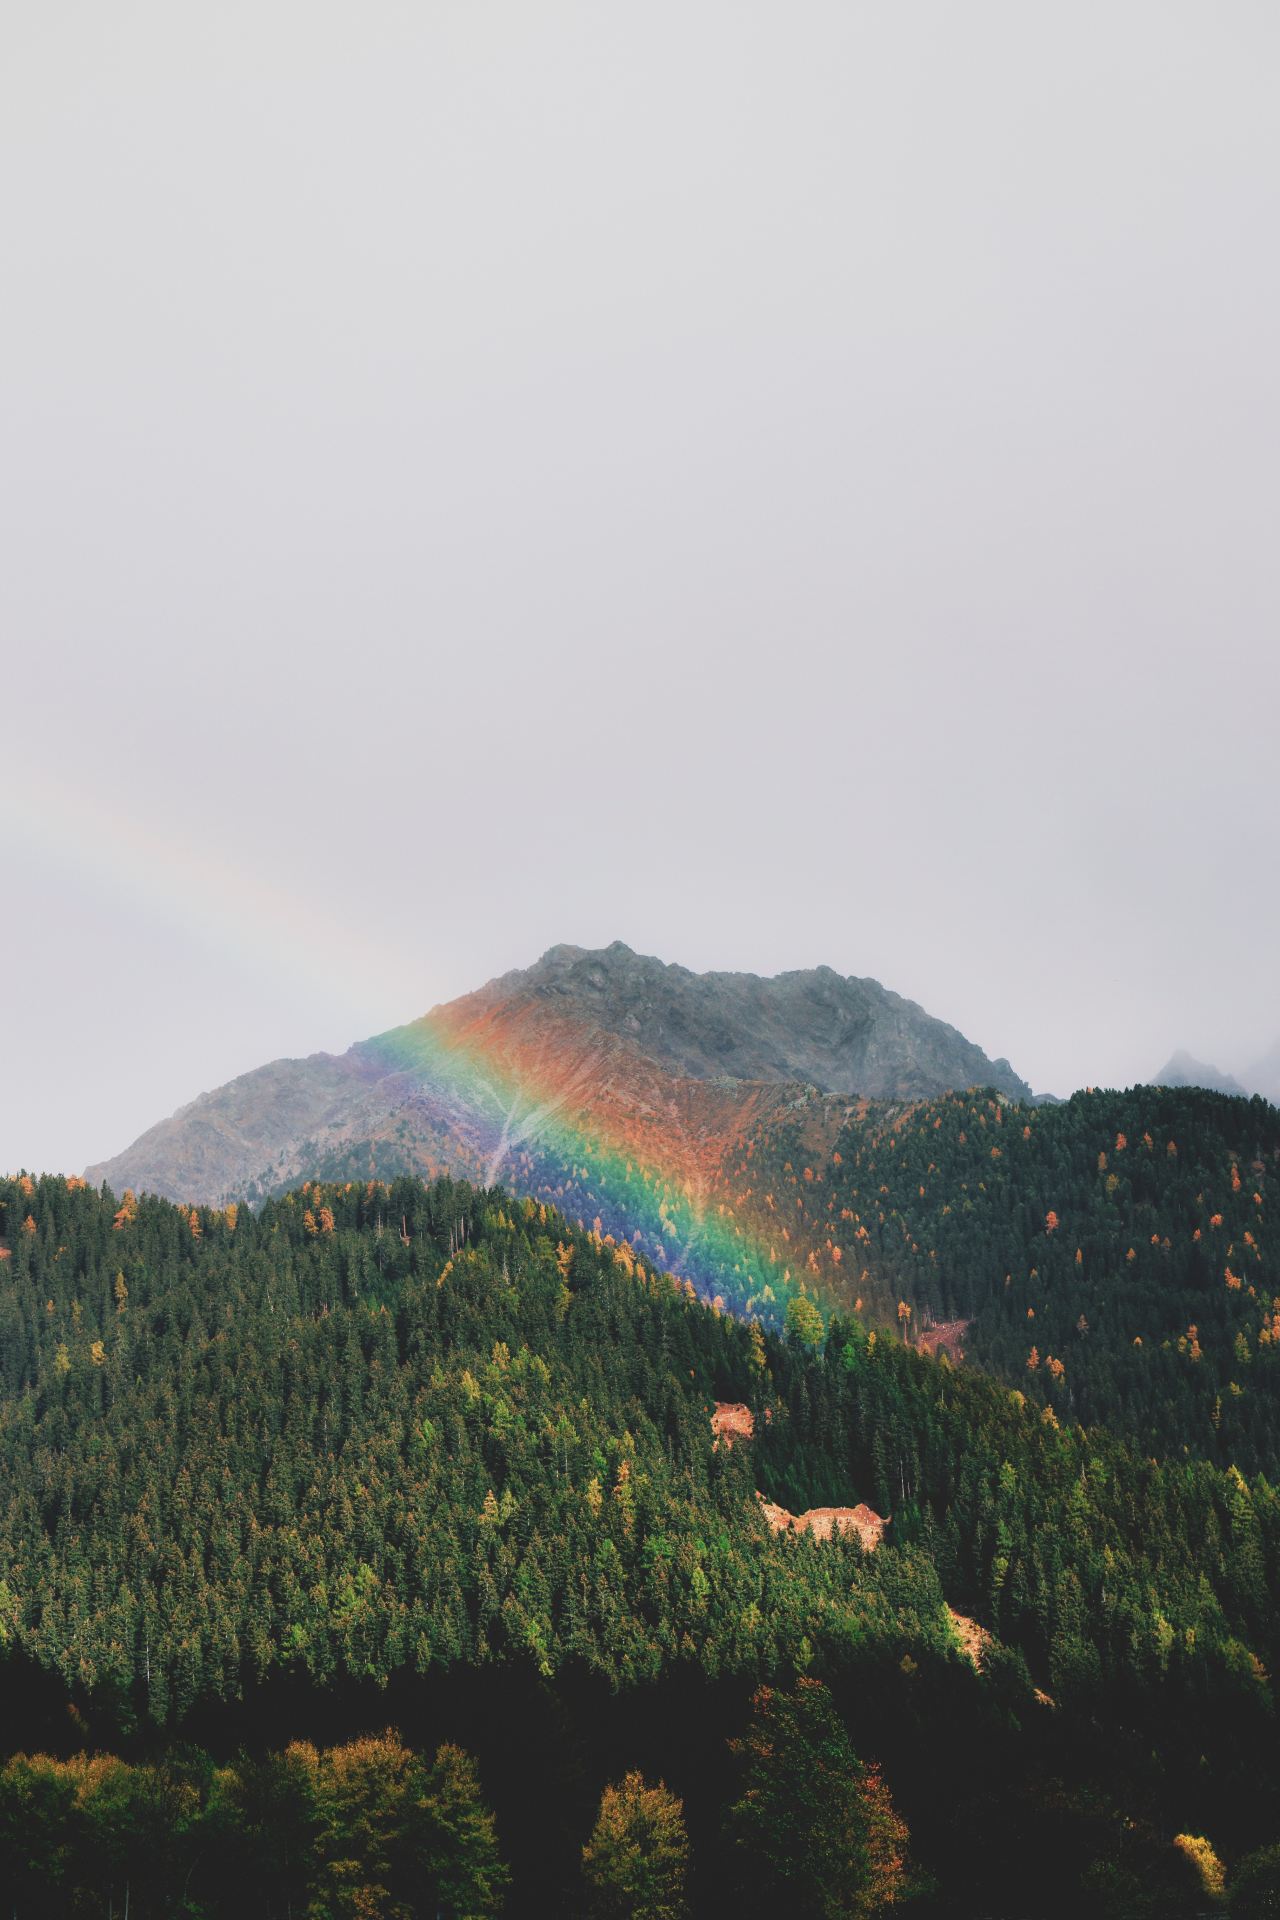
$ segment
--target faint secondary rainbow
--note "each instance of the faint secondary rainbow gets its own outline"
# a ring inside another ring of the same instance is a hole
[[[364,935],[353,916],[341,917],[326,909],[318,893],[304,896],[277,877],[267,880],[150,817],[145,821],[97,791],[91,793],[13,757],[5,765],[5,803],[0,812],[0,839],[18,854],[37,852],[113,898],[128,900],[154,924],[172,928],[202,948],[229,959],[253,976],[269,975],[293,987],[307,981],[356,1017],[371,1004],[394,1006],[417,971],[385,941]]]

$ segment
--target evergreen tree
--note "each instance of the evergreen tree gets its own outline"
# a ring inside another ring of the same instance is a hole
[[[729,1815],[728,1833],[735,1861],[739,1905],[745,1913],[797,1915],[797,1920],[834,1920],[872,1914],[895,1901],[900,1886],[905,1829],[888,1804],[881,1781],[862,1769],[825,1685],[803,1676],[789,1692],[764,1686],[754,1696],[752,1720],[745,1734],[732,1744],[742,1768],[741,1791]]]
[[[473,1759],[455,1745],[441,1745],[414,1798],[411,1819],[411,1843],[415,1874],[420,1875],[420,1911],[440,1916],[440,1920],[488,1920],[502,1911],[510,1876],[499,1852],[494,1819],[482,1800],[477,1767]]]

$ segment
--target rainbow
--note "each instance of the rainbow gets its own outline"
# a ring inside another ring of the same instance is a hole
[[[646,1140],[637,1126],[590,1105],[586,1075],[561,1055],[552,1062],[504,1029],[456,1021],[447,1007],[411,1025],[360,1044],[358,1051],[387,1073],[404,1079],[404,1100],[449,1140],[448,1164],[466,1166],[473,1178],[557,1205],[572,1220],[629,1245],[650,1264],[690,1281],[702,1296],[733,1312],[779,1322],[791,1297],[810,1289],[789,1270],[784,1252],[741,1221],[726,1201],[711,1199],[655,1128]]]
[[[377,1077],[402,1076],[404,1105],[419,1109],[450,1148],[439,1165],[558,1205],[568,1217],[631,1245],[647,1262],[689,1280],[704,1297],[736,1311],[775,1321],[804,1283],[791,1277],[778,1249],[740,1222],[728,1204],[709,1199],[660,1126],[645,1131],[631,1118],[592,1109],[587,1072],[543,1050],[513,1045],[510,1033],[458,1026],[446,1006],[416,1022],[361,1043],[353,1050]],[[10,814],[4,838],[20,853],[39,852],[76,875],[86,886],[125,896],[151,918],[256,973],[273,972],[292,985],[303,979],[355,1013],[354,982],[365,1011],[370,999],[389,1005],[420,989],[419,968],[313,898],[291,893],[276,876],[268,883],[213,852],[26,762],[8,768],[25,801],[21,822]]]
[[[367,1017],[369,1005],[403,1006],[407,992],[421,993],[421,970],[417,963],[363,933],[353,919],[327,910],[320,896],[292,891],[276,874],[268,880],[153,818],[144,820],[95,791],[91,793],[16,757],[6,766],[7,784],[22,797],[22,808],[0,809],[0,841],[19,856],[41,855],[74,877],[87,890],[130,901],[155,925],[166,926],[255,976],[272,975],[295,990],[301,982],[327,997],[351,1020]]]

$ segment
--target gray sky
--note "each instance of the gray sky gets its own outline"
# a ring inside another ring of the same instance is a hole
[[[1280,1032],[1277,779],[1280,397],[1280,11],[1271,0],[970,4],[516,4],[3,0],[0,10],[0,637],[3,679],[0,1164],[79,1169],[196,1093],[277,1054],[345,1046],[563,941],[628,943],[698,968],[829,965],[882,978],[1050,1089],[1147,1077],[1176,1045],[1239,1067]]]

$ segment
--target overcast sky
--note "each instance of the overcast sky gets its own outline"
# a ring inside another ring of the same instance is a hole
[[[0,644],[3,648],[0,1165],[79,1169],[204,1089],[277,1055],[344,1047],[564,941],[629,944],[697,968],[830,966],[883,979],[1049,1089],[1148,1078],[1177,1044],[1238,1068],[1280,1033],[1280,537],[1280,9],[1270,0],[926,4],[424,0],[350,3],[4,0],[0,7]]]

